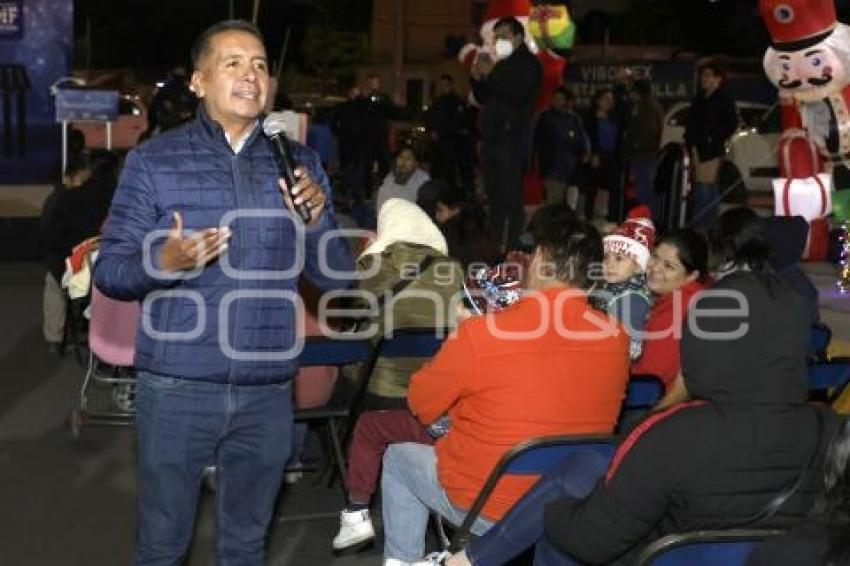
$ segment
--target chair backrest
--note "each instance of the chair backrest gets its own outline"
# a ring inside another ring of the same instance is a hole
[[[403,328],[394,330],[392,336],[381,340],[377,348],[379,357],[386,358],[431,358],[438,352],[443,342],[451,330],[443,328]]]
[[[457,551],[465,547],[469,540],[472,526],[482,510],[494,488],[504,475],[542,475],[570,455],[589,452],[601,456],[608,462],[612,459],[616,450],[616,437],[608,435],[568,435],[566,436],[545,436],[533,438],[516,445],[503,456],[493,469],[465,517],[463,522],[454,535],[451,542],[451,550]]]
[[[784,533],[780,530],[766,529],[732,529],[715,531],[698,531],[666,536],[654,542],[643,551],[635,564],[637,566],[745,566],[749,556],[758,544],[764,539]]]
[[[826,352],[832,337],[832,332],[829,327],[822,323],[814,323],[811,327],[809,345],[809,357],[816,360],[821,360],[826,358]]]
[[[303,350],[298,358],[299,367],[324,366],[340,366],[360,362],[367,362],[371,355],[371,346],[368,340],[361,339],[357,340],[349,340],[333,339],[322,337],[308,337],[305,341]]]
[[[519,444],[506,454],[493,470],[498,472],[500,465],[504,462],[500,475],[542,475],[559,462],[571,454],[590,451],[598,454],[609,460],[613,457],[616,448],[613,437],[605,435],[589,435],[585,436],[564,436],[538,437]]]
[[[141,310],[139,302],[133,301],[119,301],[102,294],[96,286],[92,285],[91,308],[91,314],[88,337],[89,347],[94,355],[101,361],[109,365],[129,367],[133,365],[135,350],[135,345]]]
[[[626,397],[624,404],[624,409],[628,410],[647,409],[654,407],[661,398],[664,389],[662,383],[657,377],[650,375],[632,375],[628,383]]]
[[[842,389],[850,380],[850,359],[835,359],[835,360],[812,363],[808,365],[808,385],[809,391],[819,391],[829,389]]]

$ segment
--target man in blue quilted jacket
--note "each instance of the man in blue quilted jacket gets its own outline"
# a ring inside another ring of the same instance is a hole
[[[297,181],[291,198],[279,176],[271,145],[260,125],[269,87],[268,63],[260,32],[248,22],[230,21],[214,25],[200,36],[193,47],[192,88],[202,101],[195,121],[154,137],[130,153],[110,211],[95,271],[95,285],[115,299],[143,301],[143,315],[136,346],[138,385],[136,400],[139,464],[137,565],[180,565],[189,547],[203,472],[207,466],[216,465],[217,564],[262,565],[266,532],[291,446],[293,419],[291,382],[300,345],[298,279],[302,273],[321,289],[345,289],[354,264],[343,238],[332,237],[335,226],[327,178],[315,153],[293,142]],[[294,203],[308,205],[312,216],[306,224],[291,213]]]

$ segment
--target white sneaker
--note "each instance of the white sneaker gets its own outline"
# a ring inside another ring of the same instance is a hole
[[[412,563],[412,566],[439,566],[443,564],[445,560],[452,556],[452,553],[448,551],[443,551],[439,552],[434,552],[427,555],[423,560]]]
[[[356,511],[343,510],[340,514],[340,527],[339,531],[333,540],[332,546],[334,550],[342,550],[369,541],[375,537],[375,533],[368,509],[364,510]]]

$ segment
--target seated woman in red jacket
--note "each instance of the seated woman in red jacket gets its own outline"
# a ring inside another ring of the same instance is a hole
[[[664,384],[666,393],[656,408],[660,410],[684,399],[686,394],[682,380],[679,348],[682,328],[688,309],[695,295],[707,286],[709,280],[708,271],[708,252],[706,240],[699,232],[689,229],[682,229],[670,233],[660,239],[652,253],[647,270],[649,287],[656,297],[644,328],[643,354],[631,366],[631,374],[649,374],[657,376]]]

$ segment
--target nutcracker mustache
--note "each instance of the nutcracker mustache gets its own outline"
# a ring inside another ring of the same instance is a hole
[[[833,76],[828,74],[820,78],[811,78],[807,79],[808,83],[814,86],[822,86],[832,81]]]
[[[789,89],[794,89],[799,87],[802,85],[802,81],[798,79],[792,80],[794,81],[789,81],[783,78],[778,83],[779,87]]]

